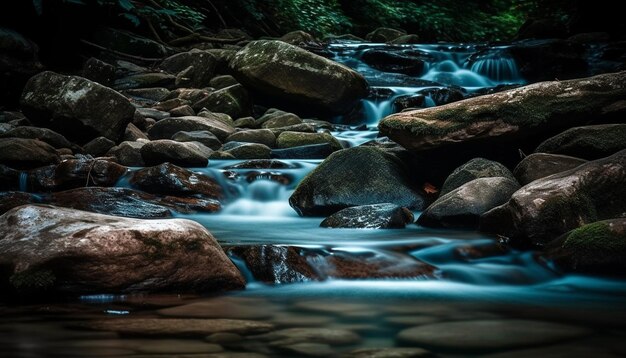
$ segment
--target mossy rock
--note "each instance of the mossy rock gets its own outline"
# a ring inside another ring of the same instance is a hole
[[[536,152],[545,153],[561,154],[591,160],[605,157],[626,148],[626,124],[608,124],[602,125],[587,126],[572,128],[546,140],[537,147]]]
[[[454,170],[448,177],[444,183],[441,189],[440,195],[444,195],[461,186],[466,183],[478,178],[499,177],[507,178],[515,182],[517,182],[511,171],[501,164],[497,162],[488,160],[483,158],[475,158]]]
[[[573,169],[533,181],[517,191],[507,203],[491,210],[482,216],[480,226],[481,231],[497,234],[510,238],[510,243],[522,246],[542,246],[554,240],[563,234],[582,225],[622,216],[626,213],[626,149],[609,157],[585,163]]]
[[[470,149],[472,145],[498,143],[512,150],[516,150],[530,140],[540,140],[566,129],[593,121],[602,122],[621,121],[626,110],[620,103],[626,96],[626,71],[587,78],[564,81],[543,82],[501,92],[472,98],[442,106],[394,114],[383,119],[379,125],[381,135],[385,135],[410,150],[420,152],[452,146],[458,150]]]
[[[285,102],[299,107],[340,114],[350,111],[360,99],[366,97],[368,93],[368,83],[362,75],[347,67],[282,41],[261,40],[251,42],[235,54],[230,63],[230,67],[235,77],[248,88],[252,89],[279,102]]]
[[[622,218],[596,222],[582,226],[564,235],[552,243],[546,248],[545,257],[555,262],[557,266],[567,271],[625,276],[626,272],[626,218]]]
[[[290,205],[302,216],[327,216],[347,207],[384,203],[389,203],[415,210],[421,210],[425,208],[425,200],[422,194],[413,188],[410,182],[407,169],[398,158],[380,149],[372,147],[356,147],[337,151],[331,155],[301,181],[289,200]]]

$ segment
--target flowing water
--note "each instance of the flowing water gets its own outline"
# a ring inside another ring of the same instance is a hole
[[[502,357],[550,356],[626,356],[626,281],[561,273],[531,253],[502,248],[495,238],[468,231],[436,230],[411,225],[403,230],[325,229],[318,226],[323,218],[299,218],[287,200],[299,182],[319,164],[320,160],[289,160],[286,168],[245,169],[239,161],[211,161],[209,167],[193,170],[217,179],[226,194],[224,209],[218,214],[178,215],[205,225],[224,247],[269,246],[294,247],[324,279],[320,281],[298,276],[290,282],[263,283],[255,279],[251,268],[235,253],[230,256],[249,281],[246,291],[217,297],[136,295],[120,296],[106,294],[83,297],[75,303],[10,307],[0,306],[0,356],[38,357],[43,356],[113,356],[138,357],[173,356],[203,357],[220,350],[233,357],[280,356],[337,356],[360,348],[424,348],[444,357],[479,356],[500,352]],[[376,126],[382,117],[394,113],[394,99],[452,86],[467,96],[487,88],[505,84],[523,84],[513,60],[506,56],[506,47],[499,47],[478,58],[470,57],[485,46],[459,44],[413,45],[404,47],[429,55],[420,74],[405,75],[382,72],[365,64],[361,58],[367,50],[388,48],[379,44],[340,43],[329,46],[336,60],[364,74],[374,89],[372,97],[363,100],[359,130],[340,130],[332,133],[345,144],[354,147],[377,137]],[[93,321],[118,316],[131,320],[169,317],[247,319],[274,324],[275,329],[302,328],[309,331],[282,331],[266,334],[242,330],[239,334],[189,335],[174,331],[157,339],[84,329]],[[367,279],[337,279],[332,257],[354,257],[372,267],[384,267]],[[419,262],[437,267],[432,275],[396,276],[384,272],[395,272]],[[272,263],[273,277],[284,277],[288,267],[280,260]],[[422,107],[435,106],[435,100],[427,93]],[[421,327],[427,332],[415,333],[412,327]],[[283,261],[288,260],[285,251],[279,251]]]

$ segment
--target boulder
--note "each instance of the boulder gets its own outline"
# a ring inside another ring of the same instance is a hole
[[[221,206],[218,201],[211,199],[187,198],[164,196],[158,196],[126,188],[90,187],[83,187],[75,189],[54,193],[44,198],[44,202],[58,206],[110,215],[146,219],[173,217],[173,213],[195,213],[199,212],[212,213],[220,210]]]
[[[280,134],[277,139],[276,142],[277,147],[282,149],[317,144],[329,144],[334,151],[343,149],[343,147],[339,141],[335,137],[328,133],[307,133],[299,132],[285,131]]]
[[[234,84],[234,85],[214,91],[204,98],[193,104],[193,108],[198,111],[203,108],[206,108],[213,112],[220,113],[224,113],[234,118],[249,116],[251,113],[252,104],[247,91],[241,84]]]
[[[626,272],[626,227],[626,218],[601,221],[585,225],[565,234],[547,245],[543,256],[555,262],[557,266],[567,271],[623,276]]]
[[[164,163],[156,166],[145,168],[133,172],[128,181],[132,187],[149,193],[166,195],[185,196],[197,196],[205,198],[217,199],[221,199],[223,195],[222,189],[215,180],[205,175],[198,174],[170,163]]]
[[[206,130],[202,131],[184,131],[176,132],[170,139],[180,142],[197,142],[201,143],[210,149],[217,150],[221,148],[222,144],[218,138],[212,133],[209,131]]]
[[[216,89],[217,90],[232,86],[238,84],[237,80],[232,76],[230,75],[220,75],[222,76],[217,76],[210,80],[209,86]]]
[[[266,128],[279,128],[294,125],[298,125],[303,123],[302,119],[295,114],[275,109],[269,109],[265,114],[256,121],[257,125]]]
[[[92,155],[94,157],[100,157],[105,155],[109,150],[115,146],[115,142],[112,141],[104,137],[97,137],[89,142],[83,146],[83,151],[88,154]]]
[[[422,210],[425,206],[425,201],[422,195],[411,188],[405,167],[396,157],[377,148],[369,147],[356,147],[335,152],[302,180],[290,198],[289,203],[301,216],[330,215],[344,208],[355,206],[383,203],[390,203],[416,210]]]
[[[71,143],[62,135],[56,132],[46,128],[42,128],[26,126],[17,127],[1,134],[0,133],[0,138],[13,138],[36,139],[46,143],[56,148],[75,148],[76,146]]]
[[[208,157],[212,151],[211,149],[198,142],[178,142],[171,140],[155,140],[145,144],[140,150],[143,160],[146,165],[156,165],[167,162],[184,167],[206,167],[208,164]]]
[[[116,142],[122,138],[126,127],[133,119],[135,110],[126,97],[111,89],[81,77],[62,75],[47,71],[34,76],[27,83],[22,95],[21,104],[24,114],[37,125],[50,128],[62,134],[68,139],[81,144],[97,137],[102,136]]]
[[[582,159],[563,155],[540,153],[534,153],[524,158],[516,167],[513,172],[515,177],[522,186],[530,183],[538,179],[544,178],[554,174],[566,171],[577,167],[587,162],[588,161]]]
[[[347,208],[339,211],[325,219],[320,225],[321,227],[338,228],[356,228],[379,229],[400,229],[413,222],[413,213],[409,210],[393,204],[374,204]]]
[[[126,129],[123,137],[123,141],[131,141],[131,142],[139,140],[144,140],[148,141],[149,139],[145,133],[140,130],[137,126],[132,123],[129,123]]]
[[[4,164],[10,167],[20,169],[25,169],[43,166],[51,164],[55,164],[59,162],[60,158],[55,149],[45,142],[34,139],[10,138],[0,138],[0,164]]]
[[[367,95],[367,83],[363,76],[347,67],[325,58],[281,41],[253,41],[235,54],[230,64],[232,70],[235,76],[241,83],[278,101],[286,101],[309,109],[313,108],[334,113],[344,113],[349,111],[359,100]]]
[[[58,164],[38,168],[29,172],[27,176],[27,187],[36,192],[44,192],[57,191],[89,186],[99,186],[106,187],[115,186],[123,175],[127,172],[128,168],[108,160],[96,159],[71,159],[65,160]]]
[[[410,150],[418,152],[444,148],[449,151],[453,148],[462,152],[471,152],[478,155],[493,154],[495,146],[514,152],[538,140],[542,140],[559,131],[592,121],[598,122],[620,120],[626,110],[618,105],[626,95],[626,71],[567,81],[543,82],[506,91],[472,98],[437,107],[394,114],[383,119],[379,125],[381,135],[385,135]]]
[[[276,144],[276,137],[272,131],[268,129],[258,129],[256,130],[248,130],[232,133],[226,140],[226,142],[237,141],[235,142],[257,143],[265,145],[269,147],[274,147]]]
[[[502,177],[482,177],[468,182],[441,196],[423,212],[417,220],[417,224],[428,227],[462,228],[473,229],[477,229],[479,225],[480,216],[495,207],[506,203],[511,197],[520,187],[518,183],[513,179]]]
[[[159,64],[159,68],[164,70],[172,74],[177,74],[191,67],[192,69],[185,73],[186,79],[184,83],[186,87],[201,88],[207,87],[214,75],[217,63],[217,59],[210,53],[196,49],[189,50],[191,51],[178,53],[165,59]]]
[[[507,178],[514,182],[516,182],[514,175],[505,167],[502,164],[482,158],[475,158],[454,170],[448,177],[441,188],[440,195],[444,195],[461,186],[477,178],[498,177],[502,177]]]
[[[510,238],[512,243],[522,246],[543,245],[557,238],[563,234],[582,225],[601,220],[622,217],[626,211],[626,149],[609,157],[585,163],[573,169],[536,180],[517,191],[507,203],[491,210],[482,216],[480,226],[481,231],[495,233]]]
[[[390,42],[400,37],[407,35],[406,31],[389,28],[381,27],[371,32],[366,35],[366,40],[371,42],[382,43]]]
[[[146,166],[142,156],[141,151],[142,148],[145,144],[145,142],[132,141],[125,141],[116,146],[110,149],[107,155],[115,157],[118,163],[122,165],[128,166],[141,167]]]
[[[190,105],[186,104],[174,108],[169,111],[171,116],[174,117],[193,116],[197,115],[193,109]]]
[[[9,282],[15,290],[22,292],[57,291],[75,294],[83,293],[157,291],[217,291],[244,288],[245,281],[237,269],[224,253],[217,242],[207,230],[193,221],[179,219],[151,221],[115,217],[47,206],[22,206],[9,211],[0,217],[0,264],[11,267]]]
[[[84,63],[82,73],[83,77],[92,81],[108,87],[112,85],[115,79],[116,73],[115,66],[105,62],[93,57],[91,57]]]
[[[230,154],[237,159],[271,159],[271,148],[263,144],[255,143],[229,142],[222,149],[225,153]]]
[[[400,49],[371,49],[364,52],[361,57],[361,60],[371,67],[380,71],[387,72],[392,72],[405,74],[413,76],[420,76],[424,71],[426,62],[433,59],[428,53],[413,49]]]
[[[218,119],[215,115],[210,118],[202,116],[188,116],[184,117],[168,118],[157,122],[148,130],[148,134],[151,139],[169,139],[178,132],[183,131],[191,132],[194,131],[208,131],[212,133],[221,141],[227,138],[231,134],[236,130],[231,126]]]
[[[608,156],[626,148],[626,124],[604,124],[571,128],[545,141],[538,146],[535,151],[541,153],[561,154],[580,158],[590,160],[602,158]]]

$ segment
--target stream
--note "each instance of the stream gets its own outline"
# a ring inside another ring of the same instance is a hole
[[[255,280],[249,267],[235,253],[229,255],[249,281],[245,291],[214,297],[186,295],[87,295],[74,302],[39,305],[0,306],[0,357],[80,356],[151,357],[159,356],[204,357],[213,352],[217,357],[308,356],[356,356],[405,357],[422,356],[417,349],[427,350],[441,357],[489,356],[498,357],[548,356],[553,357],[626,356],[626,282],[615,279],[560,273],[547,262],[540,262],[533,253],[500,248],[496,239],[474,232],[423,228],[414,224],[400,230],[328,229],[318,227],[323,218],[300,218],[287,202],[296,185],[322,160],[285,160],[289,168],[237,169],[242,161],[210,161],[209,167],[192,169],[218,180],[227,196],[223,210],[216,214],[175,215],[201,223],[224,247],[260,245],[297,248],[308,260],[308,264],[327,279],[321,281],[302,279],[290,282],[279,280],[289,268],[279,262],[272,267],[277,282],[270,284]],[[493,47],[493,56],[471,57],[485,45],[447,44],[396,46],[345,42],[328,45],[336,60],[364,74],[375,94],[360,103],[360,120],[336,118],[353,128],[331,132],[346,146],[357,146],[377,138],[377,124],[382,118],[396,111],[395,100],[418,96],[422,107],[437,106],[436,90],[454,88],[467,97],[496,86],[525,84],[512,58],[505,57],[506,47]],[[109,317],[142,318],[170,317],[243,319],[272,323],[280,333],[191,336],[173,334],[165,338],[139,337],[83,329],[90,321]],[[344,255],[395,268],[417,260],[436,267],[433,278],[419,276],[402,278],[338,279],[329,274],[330,257]],[[404,74],[379,71],[362,60],[365,53],[371,50],[387,52],[410,50],[428,59],[418,73]],[[384,355],[375,349],[397,349],[397,355]],[[433,328],[416,334],[413,327]],[[293,328],[311,330],[307,332],[283,331]],[[352,339],[339,340],[350,332]]]

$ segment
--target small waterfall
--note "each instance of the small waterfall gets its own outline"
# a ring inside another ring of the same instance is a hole
[[[23,192],[27,192],[28,180],[28,172],[22,171],[24,172],[20,172],[19,181],[19,191]]]
[[[293,216],[297,216],[296,212],[289,206],[288,199],[293,190],[290,190],[284,185],[275,181],[264,179],[254,181],[243,190],[243,196],[223,209],[222,214],[227,215],[262,216],[274,217]]]
[[[256,165],[249,167],[241,164],[247,161],[237,160],[212,160],[208,168],[197,171],[214,178],[224,190],[226,197],[221,215],[257,217],[297,217],[297,213],[289,206],[288,200],[296,186],[304,177],[319,164],[320,160],[287,160],[281,161],[286,167],[281,169],[271,168],[261,168]]]
[[[501,57],[495,57],[491,58],[485,58],[477,60],[473,62],[470,69],[471,71],[487,77],[498,82],[511,82],[520,80],[519,73],[515,60],[511,58]]]

